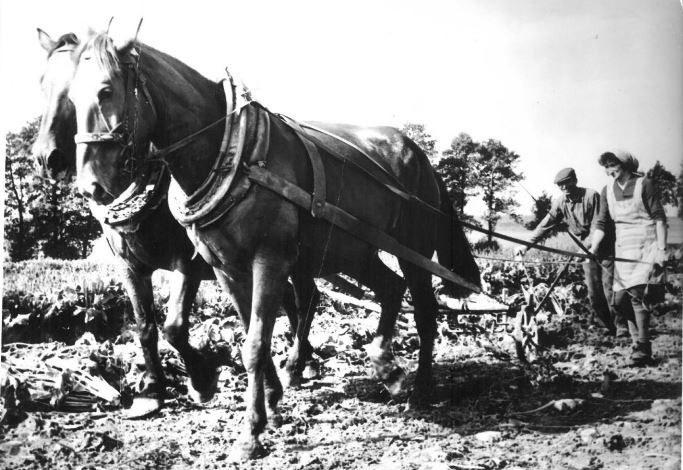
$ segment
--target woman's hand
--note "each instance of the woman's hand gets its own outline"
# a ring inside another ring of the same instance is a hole
[[[664,265],[669,258],[669,254],[667,249],[665,248],[657,248],[654,258],[653,263],[655,264],[659,264],[660,266],[664,266]]]
[[[596,229],[593,234],[590,240],[590,246],[589,250],[592,255],[597,256],[598,249],[605,235],[604,231],[600,229]]]
[[[599,246],[597,246],[593,244],[591,244],[588,248],[588,250],[592,255],[597,257],[598,253]]]

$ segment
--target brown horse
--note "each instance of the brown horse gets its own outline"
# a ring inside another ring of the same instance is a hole
[[[144,386],[135,397],[132,406],[125,412],[128,418],[143,418],[155,412],[163,405],[164,377],[157,349],[158,334],[153,312],[151,274],[158,269],[171,271],[171,287],[164,333],[167,339],[179,352],[190,375],[188,390],[193,400],[200,403],[208,401],[214,395],[218,373],[216,361],[207,359],[188,344],[188,315],[200,281],[216,279],[213,270],[199,257],[192,258],[194,249],[185,232],[170,214],[164,193],[164,199],[140,224],[135,231],[122,231],[101,220],[102,228],[109,245],[123,265],[124,285],[132,303],[139,330],[146,367]],[[46,68],[40,80],[46,105],[32,153],[39,163],[38,171],[49,172],[50,177],[68,179],[75,171],[76,162],[74,138],[76,131],[75,111],[67,95],[76,65],[74,53],[80,42],[74,33],[65,34],[55,40],[38,28],[39,41],[48,54]],[[298,384],[305,361],[311,357],[312,349],[305,337],[290,353],[290,383]],[[282,304],[296,332],[298,320],[295,295],[292,289],[286,289]],[[272,388],[277,396],[279,384],[271,374]],[[104,215],[103,211],[91,203],[94,214]],[[168,185],[162,183],[160,191]],[[162,178],[169,179],[167,172]]]
[[[364,150],[404,189],[431,207],[450,208],[426,155],[394,128],[327,127],[354,145],[348,145],[324,133],[316,136],[322,163],[323,181],[313,177],[322,170],[309,160],[310,144],[282,120],[255,103],[242,108],[239,119],[225,118],[238,110],[220,85],[206,79],[181,62],[153,48],[133,41],[117,49],[105,33],[91,38],[82,48],[70,91],[77,118],[77,183],[82,193],[99,205],[107,205],[125,190],[133,176],[163,157],[181,194],[189,195],[188,204],[215,179],[228,172],[232,175],[231,190],[219,203],[223,210],[211,219],[188,224],[188,233],[196,241],[199,251],[221,276],[246,324],[247,336],[241,356],[248,374],[245,429],[235,447],[239,457],[251,458],[263,451],[258,438],[265,428],[272,397],[266,379],[272,366],[270,344],[275,317],[290,274],[293,279],[302,306],[314,291],[313,278],[342,271],[373,289],[382,305],[382,317],[369,354],[386,380],[396,370],[390,364],[390,342],[405,283],[377,259],[376,248],[361,238],[303,210],[264,186],[252,183],[260,169],[314,194],[324,185],[326,197],[316,208],[325,211],[334,205],[352,214],[360,221],[394,237],[400,243],[430,259],[435,250],[447,268],[456,268],[473,285],[479,285],[479,274],[459,224],[451,234],[452,225],[419,204],[406,202],[348,160],[333,158],[333,154],[347,154]],[[437,305],[428,272],[402,260],[400,264],[415,305],[415,318],[421,342],[415,393],[428,394],[432,382],[431,359],[436,327]],[[242,136],[236,163],[216,165],[216,155],[225,155],[225,144],[237,132]],[[160,149],[156,158],[145,160],[150,142]],[[227,122],[225,135],[216,123]],[[454,221],[449,210],[446,221]]]
[[[161,202],[141,220],[135,230],[116,229],[102,220],[103,211],[91,202],[93,213],[99,217],[106,239],[122,267],[124,285],[133,305],[146,367],[144,384],[126,414],[129,418],[140,418],[152,414],[162,406],[165,382],[157,347],[158,332],[154,317],[151,276],[158,269],[171,271],[171,286],[164,332],[167,339],[179,352],[190,375],[188,389],[194,401],[205,402],[213,396],[218,375],[216,362],[208,359],[188,344],[188,315],[201,280],[216,279],[212,268],[199,256],[193,258],[194,248],[184,230],[170,214],[164,193]],[[69,178],[75,171],[76,160],[74,138],[76,131],[75,111],[67,96],[76,64],[74,54],[80,40],[72,33],[66,34],[55,40],[38,28],[39,41],[47,53],[47,63],[41,82],[46,105],[33,151],[41,171],[49,171],[51,177]],[[290,318],[294,312],[292,292],[284,302]],[[166,172],[160,187],[162,192],[168,187],[169,176]],[[310,347],[306,341],[302,347]]]

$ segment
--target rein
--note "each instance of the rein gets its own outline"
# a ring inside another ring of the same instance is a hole
[[[147,160],[163,160],[170,154],[186,146],[198,137],[205,132],[222,123],[231,115],[235,113],[235,109],[229,113],[210,124],[180,140],[164,148],[151,151]]]
[[[143,94],[152,110],[156,114],[154,106],[143,76],[138,69],[139,57],[137,61],[125,63],[129,69],[127,77],[125,116],[120,124],[106,132],[86,133],[75,134],[74,141],[78,144],[106,144],[115,143],[122,146],[121,152],[130,151],[134,146],[134,133],[127,132],[131,105],[128,97],[138,97],[138,83],[140,83]],[[170,154],[188,145],[202,134],[224,122],[233,115],[240,112],[246,105],[253,102],[247,89],[241,96],[243,102],[239,105],[233,100],[233,109],[220,118],[195,132],[163,148],[149,151],[145,163],[160,162],[165,165]],[[534,244],[491,231],[460,221],[464,227],[523,245],[553,253],[591,260],[595,259],[591,254],[573,253]],[[443,217],[450,217],[438,208],[403,190],[400,184],[383,183],[373,177],[378,182],[402,198]],[[313,140],[315,145],[310,145],[302,139],[310,157],[312,147],[317,155],[317,145],[334,157],[340,158],[338,154],[317,139],[305,132],[297,125],[293,125],[291,120],[278,116],[300,136]],[[325,193],[323,187],[322,191],[315,191],[309,200],[302,196],[298,202],[306,202],[314,216],[323,217],[326,204],[317,198]],[[307,126],[310,130],[321,132],[350,146],[377,165],[364,151],[345,139],[313,126]],[[259,169],[251,167],[250,177],[262,184],[269,178],[259,174]],[[613,258],[615,261],[641,263],[642,261]],[[232,78],[228,72],[230,82],[233,87],[233,96],[236,94]],[[229,132],[227,124],[224,143]],[[383,173],[390,173],[379,165]],[[368,169],[356,164],[369,174]],[[352,227],[358,231],[358,226],[354,223]],[[109,127],[103,116],[105,126]],[[261,178],[253,178],[257,174]],[[124,131],[117,131],[121,127]]]
[[[108,129],[106,132],[77,133],[74,137],[75,144],[118,144],[122,146],[121,152],[131,151],[134,146],[134,132],[128,132],[128,127],[131,105],[128,97],[137,98],[139,87],[153,112],[157,114],[143,74],[138,70],[139,58],[134,62],[126,62],[125,64],[129,70],[127,76],[125,112],[122,122],[112,129],[107,122],[98,105],[98,111],[102,121]],[[172,153],[188,145],[204,133],[226,121],[232,115],[239,112],[242,107],[252,101],[247,90],[243,96],[245,103],[240,106],[234,106],[233,110],[227,113],[220,118],[195,132],[164,148],[152,150],[147,153],[146,162],[159,161],[165,163],[165,159]],[[230,82],[234,86],[231,75],[229,76]],[[137,118],[134,113],[133,119]],[[117,130],[122,127],[122,131]]]
[[[188,145],[199,136],[230,118],[234,115],[239,113],[246,106],[252,102],[251,93],[243,84],[241,85],[243,93],[239,94],[236,93],[237,86],[233,77],[226,67],[227,80],[230,86],[232,98],[233,109],[220,118],[195,132],[164,148],[151,151],[147,160],[160,160],[166,163],[165,160],[170,154]],[[226,128],[225,135],[229,132]],[[220,152],[224,152],[223,148]],[[227,96],[227,88],[226,91],[226,98]]]

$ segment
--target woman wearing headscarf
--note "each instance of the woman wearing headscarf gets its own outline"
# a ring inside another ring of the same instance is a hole
[[[614,180],[604,187],[601,194],[601,209],[595,223],[591,250],[595,255],[604,237],[605,228],[613,221],[616,232],[615,257],[641,261],[640,263],[626,262],[615,262],[614,285],[615,303],[627,318],[634,346],[631,358],[633,365],[640,366],[648,364],[651,360],[652,353],[649,332],[650,310],[646,297],[646,287],[656,264],[662,266],[667,258],[666,250],[667,236],[666,217],[655,187],[653,180],[637,172],[639,161],[626,151],[604,152],[597,161]]]

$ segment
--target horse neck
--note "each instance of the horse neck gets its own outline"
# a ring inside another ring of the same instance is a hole
[[[142,64],[146,64],[144,72],[147,78],[149,91],[156,110],[157,122],[152,141],[158,149],[162,149],[215,122],[225,115],[225,97],[220,86],[202,76],[197,72],[173,58],[157,51],[142,59]],[[166,158],[172,176],[187,194],[193,193],[207,177],[218,154],[224,130],[224,125],[217,125],[198,136],[187,145],[171,154]]]

